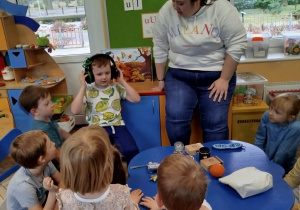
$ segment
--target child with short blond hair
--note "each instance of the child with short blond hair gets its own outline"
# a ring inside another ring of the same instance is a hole
[[[32,209],[36,210],[43,209],[53,209],[56,202],[55,196],[58,188],[54,184],[53,180],[58,184],[60,184],[60,174],[56,169],[52,163],[51,160],[55,158],[55,149],[54,144],[49,138],[45,132],[38,130],[29,131],[16,137],[12,143],[10,149],[11,156],[18,164],[22,166],[15,174],[9,183],[7,191],[7,210],[23,210]],[[48,197],[46,191],[49,190]]]
[[[297,158],[296,156],[298,147],[300,142],[300,122],[296,119],[299,112],[300,106],[300,101],[297,95],[290,93],[284,93],[275,97],[272,101],[270,105],[270,109],[264,113],[261,119],[259,127],[256,134],[255,141],[255,145],[264,150],[267,155],[271,161],[276,163],[280,165],[285,169],[285,173],[288,173],[293,167],[296,162]]]
[[[115,184],[111,184],[113,176],[114,165],[113,147],[110,143],[107,132],[101,126],[87,126],[89,127],[84,127],[75,132],[69,139],[65,141],[61,149],[61,167],[62,179],[67,189],[60,189],[57,198],[59,206],[59,209],[97,209],[131,209],[138,208],[138,204],[137,204],[143,195],[141,190],[135,190],[130,195],[130,189],[125,185]]]
[[[57,123],[52,117],[54,113],[54,105],[51,99],[50,93],[48,89],[37,85],[31,85],[24,88],[19,98],[19,102],[21,105],[27,112],[32,114],[34,119],[32,126],[32,130],[42,130],[47,133],[51,141],[55,143],[56,151],[56,156],[55,160],[59,162],[59,152],[61,145],[62,147],[63,140],[67,139],[71,135],[66,131],[59,127]],[[59,168],[59,163],[55,162],[56,167]]]
[[[204,171],[196,161],[191,158],[181,154],[172,154],[164,159],[160,164],[158,170],[157,189],[158,193],[155,199],[148,197],[142,198],[140,205],[144,205],[150,209],[159,209],[163,207],[169,210],[181,210],[185,209],[194,210],[208,210],[213,208],[205,201],[206,190],[207,192],[208,181]]]

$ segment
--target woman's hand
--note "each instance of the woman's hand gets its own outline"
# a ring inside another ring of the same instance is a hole
[[[50,192],[52,192],[56,193],[58,189],[58,188],[55,184],[54,186],[54,182],[51,177],[45,177],[43,180],[43,187]]]
[[[140,205],[142,205],[150,209],[154,209],[155,210],[160,209],[156,201],[156,198],[155,197],[153,198],[147,196],[144,198],[142,198],[142,202],[140,202]]]
[[[83,71],[79,74],[79,78],[80,82],[82,88],[86,89],[87,85],[85,79],[88,75],[84,73],[86,72],[84,71]]]
[[[228,83],[230,82],[221,78],[218,79],[212,83],[212,85],[207,89],[210,90],[211,90],[209,97],[210,99],[214,94],[213,100],[215,103],[216,99],[219,103],[224,97],[224,100],[226,100],[228,91]]]
[[[158,92],[163,91],[165,85],[164,81],[158,81],[158,86],[155,87],[150,89],[151,91],[155,91]]]

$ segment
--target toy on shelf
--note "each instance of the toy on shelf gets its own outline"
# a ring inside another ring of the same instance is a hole
[[[3,76],[3,79],[6,80],[13,80],[15,79],[13,69],[12,70],[11,66],[6,66],[1,72]]]
[[[39,37],[41,36],[37,35],[36,35],[37,37],[36,42],[36,46],[41,47],[43,47],[48,48],[48,52],[51,53],[53,49],[54,51],[55,49],[51,43],[50,42],[48,37],[50,36],[48,35]]]
[[[300,53],[300,31],[282,31],[281,33],[283,37],[284,47],[284,49],[283,50],[285,55],[299,55]]]
[[[286,47],[286,51],[288,54],[297,55],[299,54],[300,50],[299,46],[299,42],[298,42],[294,39],[288,39],[287,42],[288,46]]]

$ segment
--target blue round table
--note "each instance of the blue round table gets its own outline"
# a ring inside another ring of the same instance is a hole
[[[225,172],[224,177],[239,169],[246,167],[253,166],[260,170],[272,174],[273,178],[273,187],[267,191],[244,199],[231,187],[220,182],[208,172],[206,172],[209,182],[206,198],[214,210],[233,210],[237,209],[241,210],[272,210],[289,210],[293,206],[294,200],[294,195],[291,188],[288,185],[283,179],[284,173],[284,169],[277,164],[271,162],[263,151],[254,145],[244,142],[238,141],[223,140],[204,143],[203,145],[210,148],[211,152],[211,156],[217,156],[224,161]],[[135,156],[131,161],[128,167],[128,171],[130,176],[127,183],[131,189],[141,189],[145,196],[153,197],[157,192],[156,182],[150,181],[150,177],[152,174],[148,172],[147,167],[143,167],[134,169],[129,168],[133,166],[143,165],[154,161],[159,163],[167,156],[173,153],[175,147],[171,146],[165,146],[148,149]],[[231,150],[219,150],[212,148],[212,144],[223,143],[231,143],[233,142],[238,142],[243,144],[243,148]],[[199,161],[199,155],[194,155],[195,160]],[[140,209],[145,209],[142,205]]]

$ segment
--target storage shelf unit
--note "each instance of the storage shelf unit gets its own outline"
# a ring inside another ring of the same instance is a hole
[[[232,106],[232,139],[234,140],[238,140],[243,141],[254,144],[255,137],[257,129],[260,123],[260,120],[264,112],[269,109],[268,105],[264,102],[263,102],[258,106],[250,106],[242,107]]]
[[[12,67],[14,72],[15,80],[9,81],[0,81],[5,82],[5,86],[0,87],[1,94],[9,98],[5,99],[10,102],[10,111],[12,112],[16,127],[20,129],[24,132],[31,130],[32,115],[30,115],[20,107],[18,100],[19,96],[24,88],[30,85],[39,85],[36,83],[21,82],[23,78],[40,75],[44,75],[48,78],[57,78],[61,79],[57,83],[49,85],[45,85],[42,87],[48,88],[51,95],[54,94],[67,94],[67,84],[65,79],[66,77],[58,65],[43,47],[35,49],[24,49],[20,48],[16,49],[16,45],[26,45],[35,44],[36,39],[36,35],[30,28],[25,25],[14,23],[14,17],[0,10],[0,54],[8,53],[10,64]],[[1,104],[4,99],[1,98]]]

